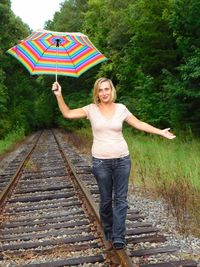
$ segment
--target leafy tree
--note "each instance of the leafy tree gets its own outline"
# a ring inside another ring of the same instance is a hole
[[[176,1],[172,1],[173,3],[171,11],[168,15],[169,24],[176,38],[177,47],[179,54],[181,58],[180,64],[177,69],[177,72],[175,77],[170,76],[170,84],[172,80],[176,80],[175,85],[178,81],[179,86],[176,88],[170,85],[170,90],[175,99],[174,104],[172,108],[177,114],[179,118],[179,122],[177,122],[182,130],[190,128],[193,132],[200,133],[200,125],[199,121],[200,117],[200,94],[199,90],[200,84],[200,69],[199,65],[200,61],[199,59],[200,53],[200,19],[199,15],[200,9],[200,2],[197,0],[189,1],[191,0],[180,0]]]
[[[82,25],[84,17],[83,14],[84,12],[87,8],[87,1],[85,0],[69,0],[62,3],[60,11],[55,13],[54,16],[53,21],[49,21],[47,22],[45,27],[50,29],[52,30],[64,32],[68,31],[69,32],[80,32]]]
[[[164,126],[169,123],[169,118],[166,117],[165,104],[165,97],[166,91],[164,92],[162,86],[163,73],[161,69],[167,69],[173,71],[174,67],[178,65],[178,61],[176,49],[176,44],[167,20],[164,17],[164,13],[171,8],[169,1],[161,0],[152,1],[148,0],[124,1],[112,1],[90,0],[88,5],[89,9],[86,13],[84,26],[89,33],[93,36],[96,42],[106,54],[110,60],[101,68],[100,75],[105,75],[111,77],[117,86],[118,94],[118,100],[124,103],[142,119],[147,120],[157,125]]]
[[[0,108],[1,112],[0,123],[0,138],[2,138],[6,132],[7,132],[10,127],[8,115],[7,116],[8,112],[7,105],[8,96],[6,90],[6,86],[5,88],[4,83],[5,75],[2,69],[0,67]]]
[[[28,132],[33,130],[38,124],[36,120],[35,102],[40,91],[40,85],[36,81],[37,77],[30,76],[26,69],[15,59],[6,53],[8,49],[30,34],[30,30],[26,24],[24,24],[20,18],[15,16],[11,9],[10,1],[6,0],[1,1],[0,8],[0,51],[3,63],[0,67],[0,103],[3,116],[0,120],[0,123],[2,127],[0,135],[3,136],[9,131],[19,126],[23,128]]]
[[[9,105],[10,97],[8,92],[8,88],[6,82],[6,80],[9,74],[9,70],[11,66],[9,60],[7,60],[7,56],[6,56],[5,52],[7,49],[11,44],[14,38],[14,42],[17,40],[14,37],[15,34],[18,34],[18,31],[15,26],[15,19],[10,7],[11,6],[10,1],[6,0],[2,0],[0,4],[0,54],[1,58],[0,73],[0,101],[1,111],[0,126],[1,130],[0,133],[0,137],[2,137],[9,131],[12,126],[9,115]]]

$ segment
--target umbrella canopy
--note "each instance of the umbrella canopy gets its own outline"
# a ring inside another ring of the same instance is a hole
[[[8,50],[7,52],[19,60],[28,70],[32,74],[52,74],[56,75],[56,81],[57,79],[57,74],[75,77],[78,77],[86,71],[97,64],[106,60],[107,58],[99,52],[95,46],[91,42],[87,36],[81,33],[60,32],[44,31],[36,31],[13,47]]]

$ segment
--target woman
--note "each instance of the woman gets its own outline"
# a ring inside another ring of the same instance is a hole
[[[127,144],[122,134],[122,125],[124,121],[136,129],[150,133],[159,135],[166,138],[171,139],[176,137],[167,129],[161,130],[137,119],[123,104],[115,103],[116,97],[116,91],[111,80],[106,78],[100,78],[94,83],[93,98],[93,103],[84,107],[75,109],[70,109],[66,104],[62,96],[60,85],[56,82],[53,84],[52,89],[53,90],[58,102],[59,108],[65,118],[69,119],[86,118],[90,120],[93,134],[92,159],[93,172],[98,184],[100,193],[100,217],[106,239],[112,241],[113,247],[116,249],[123,249],[125,245],[125,225],[127,210],[127,201],[128,183],[131,166],[130,158]]]

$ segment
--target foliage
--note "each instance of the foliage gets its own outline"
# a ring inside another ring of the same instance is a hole
[[[173,31],[174,36],[176,37],[177,49],[179,51],[179,55],[181,59],[179,66],[177,68],[177,73],[176,78],[179,82],[180,86],[173,91],[176,95],[176,105],[181,107],[179,116],[184,126],[180,128],[184,129],[191,128],[193,132],[199,135],[200,131],[200,125],[199,121],[200,115],[200,94],[199,90],[200,82],[200,70],[199,66],[200,44],[200,19],[199,15],[200,7],[200,2],[197,0],[180,0],[176,1],[172,1],[172,8],[169,13],[168,18],[169,24]]]
[[[55,13],[53,21],[48,21],[46,24],[46,28],[50,28],[52,30],[64,32],[68,31],[68,32],[72,31],[73,32],[79,32],[83,22],[84,17],[83,14],[87,8],[87,1],[85,0],[69,0],[62,3],[61,6],[60,12]]]
[[[6,53],[8,49],[29,35],[30,31],[27,25],[23,23],[21,19],[15,16],[11,10],[11,6],[10,1],[3,0],[0,5],[0,14],[1,18],[0,23],[0,53],[3,63],[0,67],[0,106],[1,110],[0,127],[0,138],[2,138],[14,129],[17,125],[24,129],[25,133],[27,133],[43,126],[42,122],[45,119],[50,120],[51,118],[49,110],[38,105],[40,98],[41,92],[44,88],[42,83],[37,81],[37,77],[31,77],[23,66],[15,59]],[[38,113],[43,113],[43,120],[38,122]]]
[[[130,111],[143,120],[158,127],[172,127],[177,133],[192,132],[198,137],[200,133],[200,95],[199,91],[200,79],[200,32],[200,4],[198,0],[137,0],[133,1],[127,0],[65,0],[61,5],[60,11],[55,13],[52,21],[47,21],[45,25],[46,29],[55,31],[82,32],[88,35],[90,39],[94,44],[108,59],[85,73],[78,79],[70,77],[58,77],[66,101],[71,108],[82,106],[91,102],[91,92],[95,79],[102,76],[106,76],[112,79],[117,89],[118,101],[126,104]],[[2,115],[0,119],[0,139],[11,130],[16,123],[23,127],[26,132],[45,127],[58,126],[69,127],[85,127],[85,122],[64,120],[58,111],[57,104],[50,89],[55,77],[40,76],[32,78],[17,60],[6,54],[6,50],[31,33],[30,28],[11,12],[11,5],[9,0],[3,0],[0,4],[0,54],[3,64],[0,65],[0,106]]]
[[[66,97],[66,93],[64,91],[64,96],[65,100],[68,104],[70,108],[78,108],[86,105],[90,103],[92,101],[88,101],[88,97],[84,91],[75,92],[68,92]],[[57,120],[57,124],[62,128],[69,130],[76,128],[78,129],[88,127],[89,123],[87,120],[79,119],[81,120],[67,120],[59,116],[59,117]],[[59,111],[58,112],[59,114]]]
[[[9,119],[7,114],[8,112],[7,105],[8,97],[4,83],[5,76],[3,71],[0,67],[0,108],[1,112],[0,123],[0,139],[3,136],[10,126],[9,123]]]

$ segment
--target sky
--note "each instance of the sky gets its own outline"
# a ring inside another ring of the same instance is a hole
[[[55,12],[60,10],[60,3],[64,2],[64,0],[11,0],[11,8],[15,15],[20,17],[24,23],[28,24],[29,26],[32,30],[36,30],[43,29],[45,21],[50,20],[52,20]]]

